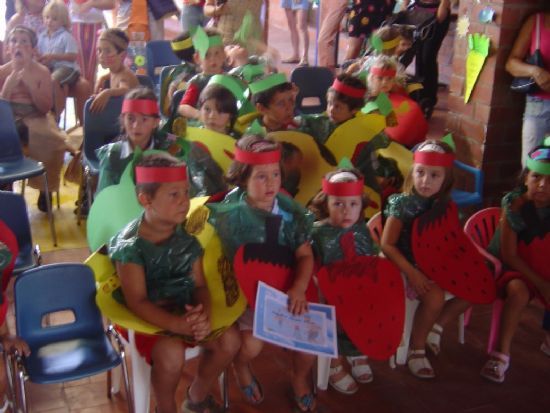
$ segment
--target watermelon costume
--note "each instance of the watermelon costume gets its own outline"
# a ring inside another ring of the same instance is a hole
[[[253,307],[258,279],[284,291],[291,286],[293,281],[294,255],[296,250],[305,243],[310,241],[313,215],[288,196],[277,194],[273,211],[269,212],[250,206],[246,200],[246,191],[236,188],[227,194],[221,202],[206,204],[210,210],[209,223],[213,225],[221,241],[223,253],[232,263],[239,283],[248,300],[251,307]],[[306,295],[309,301],[316,298],[311,289],[311,283]]]
[[[203,250],[196,238],[186,233],[182,226],[178,225],[173,235],[167,240],[160,244],[154,244],[140,237],[138,233],[143,216],[131,222],[110,241],[109,248],[109,255],[112,261],[124,264],[129,263],[136,264],[144,268],[148,299],[153,303],[162,302],[162,307],[168,311],[175,313],[184,313],[186,304],[194,304],[193,295],[195,288],[195,284],[191,274],[193,263],[203,255]],[[141,355],[151,362],[151,352],[156,342],[162,336],[135,333],[136,347]],[[122,288],[118,287],[112,293],[113,298],[121,304],[125,304]],[[183,338],[190,343],[194,342],[192,336],[187,340]]]
[[[550,274],[547,263],[546,255],[550,249],[550,207],[536,208],[533,203],[526,199],[524,189],[518,189],[506,194],[501,201],[503,215],[512,230],[517,234],[518,244],[518,254],[543,278],[550,281]],[[505,267],[501,276],[497,281],[500,292],[504,293],[505,286],[511,279],[522,279],[530,290],[531,297],[535,297],[545,304],[547,309],[550,309],[550,303],[545,302],[533,283],[521,273]],[[500,257],[500,228],[497,228],[488,248],[493,255]]]

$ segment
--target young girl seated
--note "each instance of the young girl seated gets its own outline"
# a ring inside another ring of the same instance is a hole
[[[93,112],[101,112],[111,96],[124,96],[129,90],[138,86],[139,82],[136,76],[124,63],[129,42],[127,35],[121,29],[107,29],[102,31],[99,37],[97,50],[98,60],[102,67],[110,71],[98,79],[95,86],[94,91],[95,97],[89,109]]]
[[[389,57],[381,55],[375,58],[369,70],[367,80],[368,94],[370,99],[377,97],[381,93],[389,94],[391,92],[398,86],[396,79],[397,70],[395,60]]]
[[[352,169],[340,168],[324,177],[322,191],[318,193],[308,206],[315,214],[317,219],[312,232],[313,247],[320,265],[326,265],[342,259],[342,253],[340,240],[343,235],[351,232],[354,236],[356,255],[377,255],[378,252],[366,227],[363,212],[368,204],[368,199],[363,193],[363,179],[359,171]],[[372,371],[365,356],[359,351],[340,326],[338,333],[338,340],[339,358],[331,360],[329,380],[329,384],[336,390],[344,394],[353,394],[359,389],[356,382],[367,383],[373,380]],[[351,364],[351,376],[344,369],[344,357]]]
[[[198,241],[184,230],[182,225],[189,209],[189,185],[185,164],[166,154],[143,156],[135,168],[136,192],[138,200],[144,209],[143,215],[130,223],[111,240],[109,247],[109,255],[116,265],[117,273],[120,279],[123,302],[140,318],[160,327],[172,335],[136,335],[136,346],[141,353],[149,350],[152,367],[151,380],[159,413],[172,413],[177,411],[175,396],[185,359],[185,349],[200,342],[205,351],[201,357],[201,365],[187,392],[187,396],[182,409],[183,413],[220,412],[220,408],[209,393],[218,376],[234,357],[239,345],[238,335],[234,326],[214,340],[203,341],[211,332],[209,319],[210,309],[209,295],[203,273],[202,260],[203,251]],[[171,254],[177,251],[177,257]]]
[[[64,3],[59,1],[51,1],[44,7],[43,14],[46,30],[38,35],[38,43],[39,61],[50,69],[54,84],[55,112],[58,118],[65,108],[65,103],[70,90],[75,94],[77,105],[77,117],[83,123],[83,109],[85,101],[90,95],[90,84],[80,74],[80,69],[77,61],[78,46],[71,32],[71,24],[68,10]]]
[[[266,241],[266,225],[271,222],[280,222],[277,232],[279,244],[287,250],[289,258],[294,260],[294,275],[292,285],[287,292],[289,299],[288,310],[294,314],[304,314],[307,310],[307,303],[305,293],[311,279],[314,261],[310,241],[311,225],[314,217],[289,197],[279,193],[281,186],[281,151],[279,145],[275,142],[257,135],[244,135],[237,143],[235,149],[235,157],[227,173],[228,183],[238,186],[228,194],[220,204],[208,204],[211,210],[210,221],[220,237],[224,254],[232,263],[238,248],[247,244]],[[241,348],[234,361],[235,370],[239,384],[248,402],[254,404],[260,403],[264,399],[261,386],[253,374],[250,365],[251,361],[258,356],[264,343],[252,335],[253,311],[250,307],[238,321],[242,343]],[[308,378],[316,358],[309,354],[294,352],[291,380],[297,406],[300,411],[314,411],[316,403]]]
[[[200,115],[199,119],[204,128],[209,129],[224,134],[230,134],[234,123],[237,117],[237,105],[236,100],[232,93],[226,88],[217,84],[207,85],[200,95],[198,104]]]
[[[8,33],[14,28],[19,25],[21,25],[31,29],[38,35],[46,29],[43,20],[42,13],[47,1],[45,0],[21,0],[15,2],[16,12],[7,23],[6,28],[6,33]]]
[[[450,321],[454,320],[470,306],[468,302],[458,297],[445,301],[445,291],[423,273],[417,266],[412,251],[412,231],[414,220],[428,211],[439,203],[448,201],[453,182],[452,168],[454,156],[450,147],[442,141],[428,140],[419,146],[414,155],[414,164],[405,181],[403,193],[390,195],[384,214],[386,220],[381,241],[381,247],[385,255],[397,265],[407,279],[407,294],[410,299],[417,298],[420,302],[415,314],[410,341],[408,363],[409,371],[418,378],[435,378],[435,373],[426,355],[426,345],[435,356],[440,352],[440,341],[444,326]],[[450,242],[447,248],[459,248]]]
[[[532,298],[537,298],[545,305],[547,310],[550,309],[550,281],[548,277],[547,262],[543,257],[548,253],[550,221],[550,138],[547,138],[544,145],[531,151],[526,162],[526,167],[522,173],[518,187],[504,196],[502,200],[502,217],[488,249],[505,263],[505,270],[497,282],[505,299],[500,321],[500,329],[495,352],[494,350],[480,373],[484,378],[499,383],[503,382],[510,364],[511,344],[523,310]]]

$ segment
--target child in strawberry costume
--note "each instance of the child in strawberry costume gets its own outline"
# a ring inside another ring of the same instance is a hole
[[[510,363],[511,342],[520,319],[521,312],[527,305],[531,298],[537,298],[545,304],[546,310],[550,310],[550,274],[548,268],[546,255],[550,247],[550,138],[547,137],[543,145],[531,151],[526,162],[526,167],[521,175],[519,187],[504,196],[502,200],[502,217],[497,230],[489,246],[489,250],[495,255],[500,257],[505,266],[503,273],[496,283],[505,299],[500,322],[500,331],[496,347],[499,351],[493,351],[481,372],[482,377],[501,384],[505,379],[505,375]],[[545,349],[550,341],[549,332],[541,348],[546,353]]]

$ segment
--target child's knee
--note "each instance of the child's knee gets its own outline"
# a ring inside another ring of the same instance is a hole
[[[241,347],[241,338],[239,333],[236,327],[232,325],[232,327],[225,331],[215,343],[215,351],[218,351],[232,358],[235,356]]]
[[[257,356],[261,351],[263,347],[263,342],[254,337],[251,333],[245,333],[241,338],[241,343],[240,354],[248,357],[249,358],[253,358]]]
[[[157,341],[152,350],[151,356],[153,367],[167,373],[179,372],[183,367],[185,360],[185,348],[182,342],[176,339],[164,339],[164,338]]]
[[[506,286],[507,299],[505,300],[508,302],[513,302],[519,304],[527,305],[529,301],[530,297],[529,291],[526,285],[523,281],[518,279],[514,279],[509,282]]]

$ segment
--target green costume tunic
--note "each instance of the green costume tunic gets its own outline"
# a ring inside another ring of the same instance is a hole
[[[400,193],[391,195],[388,200],[384,213],[385,218],[393,216],[403,222],[403,226],[398,240],[396,246],[409,262],[415,265],[415,260],[412,251],[412,228],[414,219],[430,209],[433,204],[433,199],[424,197],[414,194],[409,194]]]
[[[152,302],[163,302],[163,306],[167,306],[175,311],[185,311],[185,305],[193,303],[193,294],[195,286],[192,274],[192,267],[195,261],[202,256],[203,251],[198,241],[192,236],[185,232],[181,225],[177,226],[175,231],[170,238],[159,244],[154,244],[144,239],[139,236],[139,229],[143,216],[131,222],[115,236],[111,240],[109,246],[109,255],[112,260],[125,264],[130,263],[141,265],[144,269],[148,299]],[[113,297],[118,301],[124,304],[124,298],[120,287],[113,292]]]
[[[550,207],[540,208],[535,208],[531,202],[527,201],[518,209],[512,207],[513,203],[520,200],[518,199],[525,194],[526,189],[517,189],[508,193],[502,198],[501,205],[504,215],[511,229],[518,234],[518,239],[521,240],[529,236],[529,229],[534,226],[540,229],[544,222],[550,221]],[[488,251],[495,256],[500,258],[500,226],[498,226],[488,247]],[[532,221],[530,226],[527,220]],[[549,228],[549,224],[546,224],[546,228]]]
[[[266,239],[265,221],[267,217],[275,215],[282,215],[282,222],[278,232],[278,241],[280,245],[288,247],[294,251],[306,242],[311,240],[311,231],[313,220],[313,215],[289,197],[278,193],[276,197],[277,210],[273,213],[252,207],[246,202],[246,192],[237,188],[226,195],[222,202],[207,204],[211,212],[209,221],[215,228],[221,241],[224,253],[228,259],[232,260],[240,246],[250,243],[264,243]]]
[[[373,242],[370,233],[363,220],[348,228],[344,228],[336,227],[318,222],[314,223],[312,234],[312,245],[316,256],[320,261],[322,265],[326,265],[336,261],[340,261],[344,259],[340,243],[340,238],[345,234],[352,232],[354,236],[355,246],[355,253],[358,255],[377,255],[378,251]],[[339,325],[337,334],[339,354],[352,357],[361,356],[362,354],[351,341]]]

